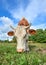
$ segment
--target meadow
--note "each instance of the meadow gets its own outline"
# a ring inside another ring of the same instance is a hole
[[[28,52],[24,52],[20,53],[16,52],[16,43],[0,43],[0,65],[46,65],[46,43],[34,43],[28,42],[29,44],[30,51]]]

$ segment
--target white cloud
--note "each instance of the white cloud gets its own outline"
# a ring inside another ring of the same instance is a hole
[[[2,40],[7,40],[8,36],[6,33],[2,33],[1,31],[0,38]]]
[[[27,20],[30,22],[31,21],[32,22],[37,15],[42,12],[46,12],[46,0],[32,0],[32,3],[31,0],[30,0],[30,2],[27,8],[26,8],[26,10],[23,10],[23,8],[21,7],[17,10],[15,9],[10,10],[10,12],[14,18],[20,18],[21,19],[23,17],[27,18]],[[21,6],[21,5],[20,5]]]
[[[11,41],[13,37],[14,36],[11,37],[6,34],[8,33],[2,33],[1,31],[0,38],[2,40],[7,40]]]
[[[13,25],[13,20],[10,19],[10,18],[3,16],[4,17],[0,17],[0,22],[3,22],[1,23],[4,25],[0,26],[0,39],[4,40],[8,38],[9,40],[11,37],[9,39],[9,36],[7,34],[8,31],[12,30],[9,25]],[[0,25],[1,25],[1,24],[0,24]]]
[[[0,23],[1,21],[3,25],[1,26],[0,27],[1,30],[10,29],[10,26],[8,25],[14,25],[13,20],[10,19],[10,18],[3,16],[4,17],[0,17]]]
[[[4,25],[9,25],[9,24],[13,25],[13,20],[10,19],[10,18],[3,16],[4,17],[0,17],[0,21],[2,21]]]
[[[34,30],[39,29],[45,29],[46,28],[46,24],[39,24],[41,25],[31,26],[30,29],[36,29]]]

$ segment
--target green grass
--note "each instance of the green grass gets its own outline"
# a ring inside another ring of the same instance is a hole
[[[46,49],[46,43],[30,43],[29,41],[29,45],[30,51],[29,52],[17,53],[16,50],[16,44],[14,43],[0,43],[0,65],[46,65],[46,52],[43,51]]]

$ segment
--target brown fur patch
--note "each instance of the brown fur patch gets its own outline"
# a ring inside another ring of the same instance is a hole
[[[13,31],[9,31],[7,34],[10,36],[13,36],[14,34],[14,32]]]
[[[22,26],[20,25],[27,26],[29,25],[28,21],[24,18],[21,20],[20,21],[18,24],[18,25]]]
[[[35,34],[36,32],[36,30],[32,29],[30,29],[26,31],[30,34]]]

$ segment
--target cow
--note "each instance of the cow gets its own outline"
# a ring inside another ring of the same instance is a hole
[[[19,25],[15,28],[11,26],[10,26],[13,30],[14,31],[9,31],[8,34],[10,36],[15,36],[17,40],[17,52],[20,52],[29,51],[28,42],[27,43],[29,34],[34,34],[36,31],[32,29],[28,29],[30,28],[30,25],[25,26],[23,25]]]

